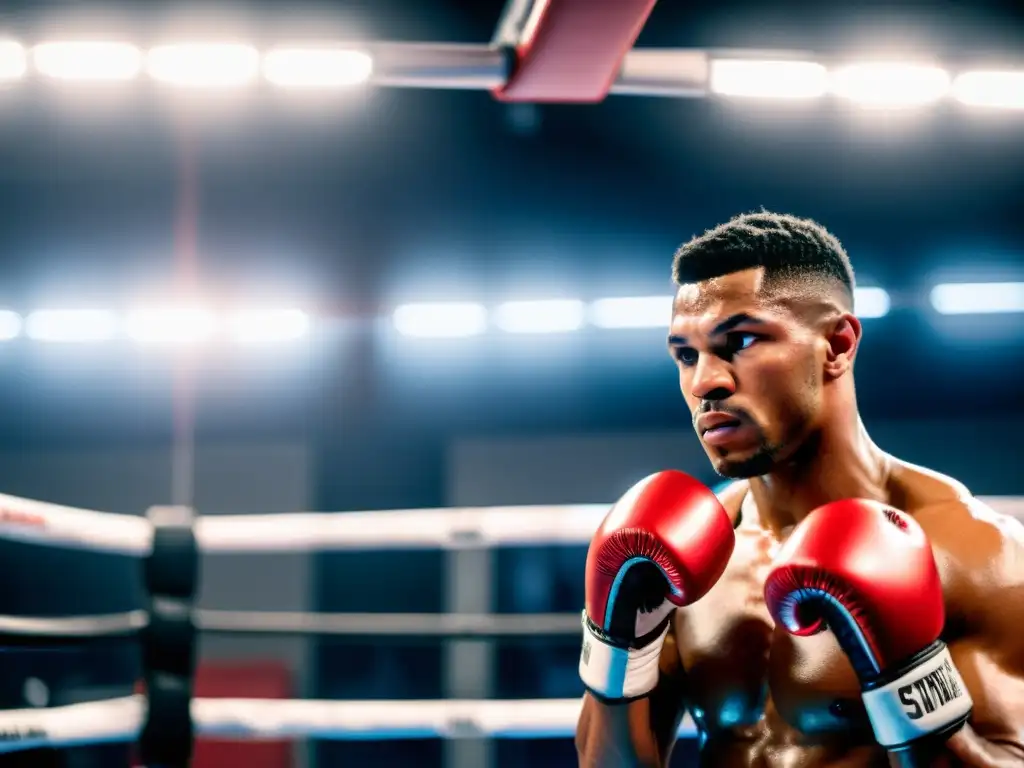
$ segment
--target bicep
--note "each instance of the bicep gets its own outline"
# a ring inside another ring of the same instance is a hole
[[[974,731],[980,736],[994,743],[1017,747],[1024,755],[1024,622],[1020,622],[1020,629],[1008,634],[1002,633],[961,640],[950,644],[950,653],[971,695],[974,705],[970,721]]]
[[[950,642],[950,652],[971,694],[974,704],[971,723],[978,735],[996,743],[1014,745],[1024,753],[1024,528],[1019,521],[998,514],[976,501],[966,505],[965,514],[947,516],[948,525],[939,527],[938,561],[946,563],[952,600],[951,611],[959,628],[958,638]]]
[[[1020,674],[1019,665],[980,641],[966,640],[950,645],[950,653],[971,695],[974,704],[968,727],[953,736],[947,744],[948,749],[961,760],[960,764],[974,766],[1019,766],[1024,758],[1024,675]]]

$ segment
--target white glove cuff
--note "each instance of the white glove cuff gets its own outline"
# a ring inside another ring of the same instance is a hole
[[[584,611],[583,618],[583,643],[579,666],[579,674],[586,687],[605,699],[629,699],[645,695],[656,687],[659,676],[659,657],[668,629],[668,622],[654,640],[641,648],[626,648],[610,644],[607,640],[594,632]]]
[[[862,693],[862,698],[879,744],[890,749],[897,748],[928,734],[941,731],[966,720],[972,710],[973,702],[962,678],[952,661],[948,648],[943,645],[941,650],[910,669],[897,679],[883,686]]]

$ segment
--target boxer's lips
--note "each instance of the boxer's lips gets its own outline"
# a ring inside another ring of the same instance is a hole
[[[698,421],[698,427],[703,441],[707,444],[713,446],[723,445],[734,440],[742,431],[745,425],[742,420],[728,414],[710,413],[701,417]]]
[[[741,426],[741,420],[730,414],[718,412],[712,412],[701,415],[698,419],[697,426],[699,431],[702,436],[714,431],[722,429],[737,427]]]

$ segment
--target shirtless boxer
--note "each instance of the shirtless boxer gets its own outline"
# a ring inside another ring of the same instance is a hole
[[[592,541],[588,556],[581,675],[587,688],[576,737],[580,766],[666,766],[682,716],[689,711],[699,732],[701,765],[793,768],[883,766],[1024,767],[1024,526],[987,509],[957,481],[892,457],[873,443],[859,417],[852,372],[862,328],[853,312],[854,274],[839,241],[814,222],[762,212],[740,216],[679,248],[673,267],[678,284],[668,342],[697,434],[717,474],[737,480],[718,497],[682,472],[662,472],[640,482],[617,503]]]

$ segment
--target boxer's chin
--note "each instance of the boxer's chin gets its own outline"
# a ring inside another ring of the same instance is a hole
[[[750,452],[745,452],[741,454],[737,452],[727,453],[712,458],[713,469],[721,477],[732,479],[744,479],[769,474],[776,464],[776,454],[769,446],[762,446]]]

